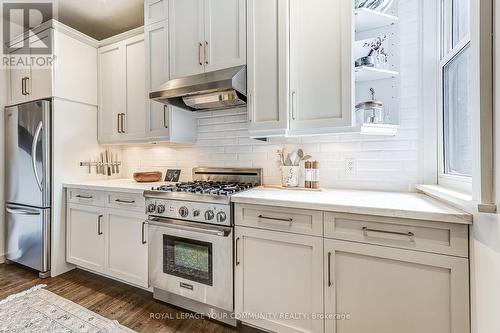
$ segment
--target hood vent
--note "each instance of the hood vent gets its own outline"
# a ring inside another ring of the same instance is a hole
[[[208,111],[232,108],[246,105],[247,100],[246,95],[246,66],[240,66],[231,68],[171,80],[162,85],[157,91],[150,93],[150,99],[166,104],[171,105],[192,111]]]

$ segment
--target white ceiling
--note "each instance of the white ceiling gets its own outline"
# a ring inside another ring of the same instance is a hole
[[[101,40],[117,34],[143,25],[143,0],[58,0],[57,5],[57,19],[61,22],[98,40]]]

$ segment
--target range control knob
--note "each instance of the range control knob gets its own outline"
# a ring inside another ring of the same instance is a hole
[[[193,216],[196,217],[198,217],[200,214],[200,210],[194,210],[193,212]]]
[[[156,210],[156,204],[154,203],[152,203],[148,205],[147,210],[148,213],[154,213]]]
[[[226,217],[226,213],[221,211],[217,213],[217,222],[221,223],[225,221],[226,221],[227,215]]]
[[[213,211],[212,210],[209,210],[205,211],[205,219],[209,221],[213,219],[215,215]]]
[[[156,210],[158,214],[163,214],[165,211],[165,206],[163,204],[159,204],[158,206],[157,204]]]
[[[184,218],[188,216],[189,212],[187,207],[184,206],[179,209],[179,215]]]

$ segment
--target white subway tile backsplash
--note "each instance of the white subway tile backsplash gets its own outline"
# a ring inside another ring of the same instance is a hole
[[[278,164],[277,150],[285,146],[290,150],[300,148],[321,162],[320,178],[322,187],[410,191],[418,181],[419,131],[420,112],[419,107],[419,62],[417,50],[420,36],[418,29],[418,3],[410,0],[400,0],[399,6],[400,18],[400,83],[399,110],[400,129],[395,137],[364,136],[358,133],[346,133],[316,136],[285,138],[271,138],[266,142],[251,139],[248,134],[247,112],[245,108],[198,113],[198,141],[193,147],[183,147],[163,145],[122,146],[123,168],[124,176],[131,177],[133,172],[157,169],[164,171],[169,168],[178,168],[182,170],[181,181],[191,179],[191,168],[198,166],[227,167],[256,167],[263,168],[264,184],[278,184],[280,180],[280,170]],[[345,162],[347,158],[356,160],[356,171],[350,175],[345,173]]]

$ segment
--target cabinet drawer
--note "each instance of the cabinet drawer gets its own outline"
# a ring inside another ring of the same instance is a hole
[[[464,257],[468,257],[468,226],[457,224],[417,220],[360,215],[333,213],[325,213],[325,221],[324,225],[326,238],[363,242],[364,243],[382,245],[435,253],[452,255]]]
[[[133,210],[143,212],[145,211],[145,200],[142,194],[132,193],[110,192],[106,192],[106,204],[105,202],[106,207],[124,209]]]
[[[90,190],[69,188],[67,191],[67,202],[70,203],[103,207],[104,205],[104,192]]]
[[[308,235],[319,236],[323,236],[323,212],[317,211],[266,206],[240,204],[235,204],[235,225],[260,228],[264,229],[288,232]]]

